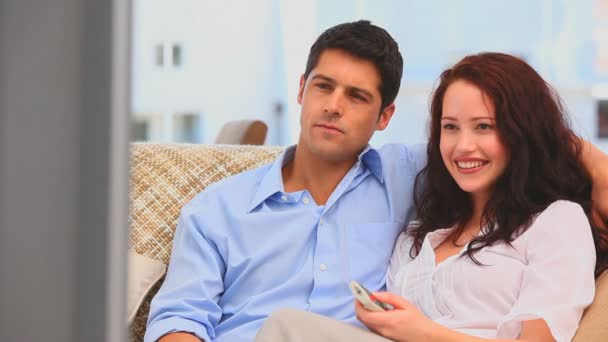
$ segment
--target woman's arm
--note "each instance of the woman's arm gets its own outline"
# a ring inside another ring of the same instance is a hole
[[[395,310],[383,312],[374,312],[366,310],[359,302],[355,301],[357,318],[371,330],[391,340],[404,342],[417,341],[450,342],[483,342],[491,341],[548,342],[555,341],[545,321],[541,319],[531,320],[522,322],[522,332],[518,340],[504,340],[480,338],[449,329],[425,317],[415,306],[399,296],[386,292],[380,292],[373,295],[378,299],[394,306]]]
[[[535,320],[530,320],[522,322],[522,332],[519,338],[515,340],[493,339],[480,338],[452,330],[438,324],[431,337],[430,340],[439,342],[448,341],[452,342],[469,341],[473,342],[490,341],[495,341],[504,342],[508,341],[527,342],[556,342],[552,335],[549,328],[543,319],[537,319]]]

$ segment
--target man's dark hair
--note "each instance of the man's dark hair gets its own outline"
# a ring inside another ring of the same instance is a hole
[[[317,64],[321,54],[327,49],[339,49],[355,57],[368,60],[375,65],[380,75],[381,82],[379,90],[382,98],[381,110],[393,103],[399,90],[403,69],[403,60],[396,42],[387,31],[366,20],[362,20],[354,22],[345,23],[329,28],[320,35],[312,46],[309,53],[304,78],[307,79],[311,71]]]

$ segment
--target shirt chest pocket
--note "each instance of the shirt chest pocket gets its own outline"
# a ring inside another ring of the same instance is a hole
[[[403,223],[395,222],[375,222],[373,223],[354,223],[349,225],[347,230],[350,264],[350,274],[351,278],[375,289],[382,287],[385,281],[385,277],[396,238],[403,227]]]

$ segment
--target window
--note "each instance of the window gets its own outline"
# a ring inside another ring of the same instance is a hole
[[[179,113],[175,115],[174,122],[174,141],[182,143],[202,143],[202,127],[201,118],[199,114],[193,113]]]
[[[161,44],[157,44],[155,47],[155,64],[162,67],[164,64],[164,46]]]
[[[173,66],[180,66],[182,63],[182,49],[181,45],[177,44],[174,44],[172,47],[172,58]]]
[[[146,141],[150,140],[150,123],[148,120],[142,119],[135,119],[132,128],[133,132],[132,133],[132,140],[135,141]]]

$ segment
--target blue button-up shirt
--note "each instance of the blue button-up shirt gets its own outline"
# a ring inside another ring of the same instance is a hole
[[[373,291],[385,288],[385,276],[396,236],[413,215],[413,187],[415,176],[425,162],[424,147],[409,148],[402,145],[387,145],[377,150],[368,146],[338,185],[324,205],[316,205],[308,191],[284,192],[281,167],[293,159],[295,148],[290,147],[273,163],[225,179],[208,187],[183,208],[176,231],[168,273],[161,289],[152,301],[145,341],[151,342],[170,332],[188,331],[207,341],[251,341],[269,314],[280,308],[298,308],[352,323],[356,322],[353,299],[347,283],[354,279]]]

